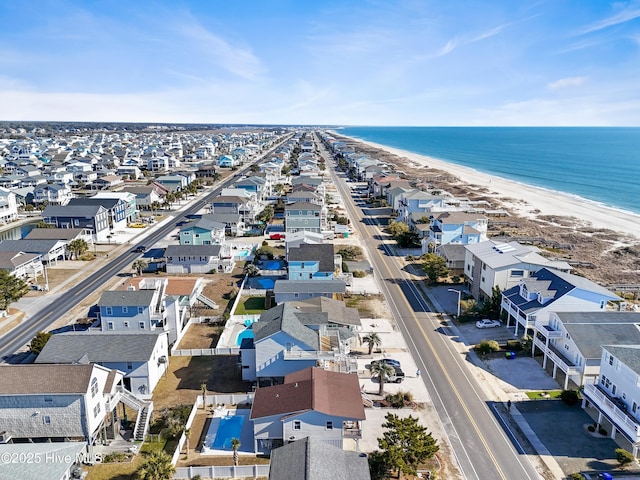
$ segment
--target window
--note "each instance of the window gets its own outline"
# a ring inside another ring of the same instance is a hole
[[[138,307],[138,314],[143,314],[144,312],[144,308],[142,307]]]
[[[128,313],[128,308],[127,306],[123,306],[122,309],[122,313]]]
[[[292,344],[289,342],[287,342],[286,345],[286,350],[287,352],[291,352],[292,348]]]
[[[632,405],[632,412],[635,413],[636,413],[637,409],[638,406],[636,402],[634,401]]]
[[[524,271],[522,270],[512,270],[511,272],[511,276],[514,277],[523,277],[524,275]]]
[[[109,330],[113,330],[114,328],[114,323],[112,322],[108,322],[107,325],[107,329]]]
[[[606,305],[606,301],[604,300],[600,302],[600,307],[601,309],[605,309]]]
[[[139,328],[141,329],[145,329],[145,324],[142,320],[140,323],[139,321]]]
[[[482,270],[486,270],[486,264],[483,263],[482,266]]]
[[[110,316],[113,315],[113,311],[112,307],[106,307],[106,311],[105,313]]]
[[[332,430],[333,428],[333,422],[331,421],[327,421],[326,424],[326,429],[328,430]]]
[[[132,368],[132,362],[127,362],[127,367],[126,365],[127,370],[131,370]]]
[[[51,419],[50,416],[43,416],[43,424],[48,425],[52,424],[51,423]]]
[[[101,407],[99,402],[94,408],[93,411],[94,417],[97,417],[99,414],[101,410]]]
[[[79,226],[79,220],[75,219],[74,220],[74,224],[76,227]]]
[[[615,395],[617,391],[617,387],[614,383],[611,390],[611,391],[613,395]]]
[[[299,421],[294,421],[293,429],[296,430],[300,430],[301,428],[301,422]]]
[[[613,366],[614,361],[614,357],[611,355],[609,355],[608,362],[610,366]]]
[[[98,392],[98,383],[97,378],[94,377],[91,382],[91,395],[93,399],[97,394]]]
[[[50,396],[44,396],[44,402],[48,403],[53,401],[53,398]]]
[[[124,321],[123,324],[124,328],[129,328],[129,323],[128,321]]]

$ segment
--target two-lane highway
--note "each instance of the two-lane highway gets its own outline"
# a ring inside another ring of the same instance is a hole
[[[422,377],[456,458],[464,479],[540,479],[539,474],[525,455],[518,452],[501,427],[490,408],[493,399],[489,398],[476,379],[470,374],[464,357],[454,348],[450,339],[442,329],[440,318],[432,313],[411,277],[394,257],[390,248],[379,240],[382,232],[375,221],[365,221],[362,210],[355,206],[350,189],[331,167],[331,175],[340,192],[345,206],[351,218],[357,220],[353,224],[367,249],[382,290],[389,303],[395,319],[420,370],[424,373]],[[321,146],[327,166],[333,165],[330,154]]]

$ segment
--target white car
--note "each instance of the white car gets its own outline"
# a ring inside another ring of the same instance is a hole
[[[476,327],[479,328],[494,328],[499,327],[503,324],[498,320],[483,319],[476,322]]]

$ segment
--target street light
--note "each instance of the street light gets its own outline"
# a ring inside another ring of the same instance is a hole
[[[453,292],[457,294],[458,295],[457,300],[457,317],[455,318],[459,318],[460,314],[460,310],[461,292],[462,294],[461,290],[453,289],[448,289],[449,292]]]

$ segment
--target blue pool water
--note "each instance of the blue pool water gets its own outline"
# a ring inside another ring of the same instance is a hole
[[[236,415],[232,416],[228,416],[221,418],[219,423],[214,441],[210,448],[217,450],[222,450],[231,449],[231,440],[234,438],[240,439],[240,436],[244,420],[244,416],[240,415]]]
[[[236,256],[240,257],[244,257],[249,255],[249,250],[241,250],[236,253]]]
[[[237,337],[236,342],[237,346],[241,346],[243,340],[249,338],[254,338],[254,334],[251,328],[252,327],[247,327],[247,328],[239,333]]]
[[[262,262],[261,267],[264,270],[279,270],[282,268],[283,264],[284,263],[279,260],[269,260]]]

